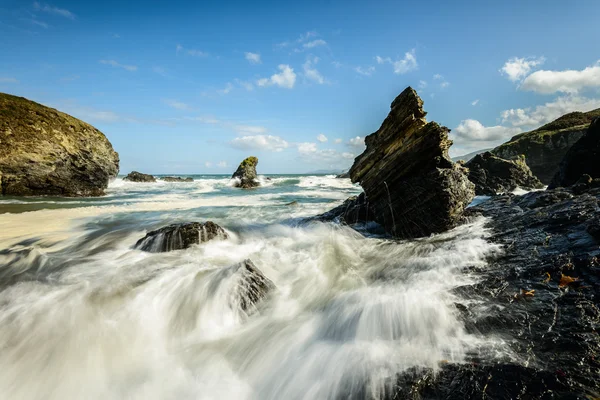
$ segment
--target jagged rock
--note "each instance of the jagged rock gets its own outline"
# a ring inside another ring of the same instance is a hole
[[[448,137],[449,129],[434,122],[426,123],[423,102],[412,88],[408,87],[391,103],[391,111],[378,131],[365,138],[366,149],[355,161],[350,170],[352,182],[361,184],[369,201],[369,205],[373,212],[373,219],[385,228],[386,232],[397,238],[414,238],[444,231],[455,226],[460,221],[463,211],[474,196],[474,186],[468,179],[464,168],[452,162],[448,155],[448,149],[452,143]]]
[[[142,173],[135,171],[133,171],[123,178],[123,180],[127,181],[136,182],[156,182],[156,178],[154,176],[147,174]]]
[[[194,180],[193,178],[189,177],[184,178],[180,177],[176,177],[169,176],[160,178],[162,180],[168,182],[193,182]]]
[[[195,244],[206,242],[213,239],[227,239],[228,235],[222,227],[210,221],[202,223],[195,222],[176,224],[170,225],[150,232],[136,243],[134,248],[145,251],[154,253],[185,249]]]
[[[578,112],[569,113],[535,130],[516,135],[507,142],[493,149],[492,153],[499,157],[506,159],[512,159],[522,154],[526,157],[526,162],[535,176],[543,183],[547,185],[551,182],[568,150],[583,136],[593,119],[600,116],[600,108],[586,113]]]
[[[590,179],[587,184],[592,183],[592,178],[600,178],[600,118],[596,118],[590,125],[585,135],[570,148],[561,163],[558,171],[549,186],[549,189],[561,186],[566,187],[577,183],[581,179],[583,175],[588,175]]]
[[[258,181],[257,176],[256,167],[258,163],[258,158],[251,156],[242,161],[237,169],[232,176],[232,179],[235,179],[235,187],[247,188],[251,188],[259,186],[260,184]]]
[[[339,206],[329,211],[308,220],[315,220],[325,222],[336,222],[351,225],[353,224],[369,222],[373,220],[374,213],[372,209],[370,209],[369,204],[363,191],[360,195],[351,197],[346,200]]]
[[[343,179],[350,178],[350,174],[349,171],[345,171],[347,172],[344,172],[336,176],[337,179]]]
[[[99,196],[104,194],[110,180],[117,176],[119,168],[119,157],[104,134],[92,126],[74,117],[23,98],[0,93],[0,194],[5,195],[21,196],[42,195],[67,196]]]
[[[250,314],[256,311],[256,305],[270,294],[275,288],[274,283],[265,276],[254,264],[251,260],[247,259],[226,269],[224,273],[236,275],[238,279],[234,284],[235,289],[232,294],[231,301],[232,308],[238,308]]]
[[[525,158],[521,155],[514,160],[506,160],[498,157],[489,152],[485,152],[477,155],[464,165],[469,169],[469,180],[475,184],[475,193],[478,195],[487,195],[492,196],[498,194],[511,192],[519,187],[525,189],[542,189],[544,186],[533,174],[525,162]]]

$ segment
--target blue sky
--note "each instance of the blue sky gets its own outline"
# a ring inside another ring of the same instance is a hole
[[[455,156],[503,142],[516,133],[536,127],[570,111],[600,108],[600,46],[597,18],[600,12],[599,1],[401,1],[206,2],[169,1],[160,5],[138,1],[1,1],[0,6],[0,91],[23,96],[74,115],[102,130],[120,154],[122,174],[134,169],[149,173],[231,173],[245,155],[259,156],[259,173],[302,173],[315,170],[348,168],[364,147],[363,138],[379,128],[393,99],[408,85],[415,87],[424,100],[428,118],[451,128],[455,143],[450,153]]]

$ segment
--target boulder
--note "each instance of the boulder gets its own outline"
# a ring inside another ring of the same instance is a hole
[[[156,182],[156,178],[154,176],[147,174],[142,173],[135,171],[133,171],[123,178],[123,180],[127,181],[136,182]]]
[[[529,167],[534,175],[543,183],[548,186],[559,169],[559,165],[569,149],[583,136],[593,119],[600,116],[600,108],[586,113],[578,112],[569,113],[535,130],[516,135],[507,142],[490,151],[495,155],[505,159],[513,159],[523,154]]]
[[[248,314],[255,312],[257,304],[269,295],[275,287],[274,283],[265,276],[254,264],[251,260],[247,259],[239,263],[225,269],[223,272],[227,274],[233,275],[237,278],[233,285],[235,289],[230,300],[232,308],[242,310]]]
[[[259,186],[260,184],[257,177],[256,167],[258,163],[258,159],[254,156],[250,156],[241,162],[239,166],[232,176],[235,181],[235,187],[247,188],[251,188]]]
[[[587,173],[590,184],[594,178],[600,178],[600,117],[592,122],[584,136],[571,147],[565,156],[560,165],[559,169],[549,186],[549,189],[560,187],[567,187],[576,184]]]
[[[0,93],[0,191],[1,195],[24,196],[40,195],[63,196],[99,196],[104,194],[110,180],[117,176],[119,168],[119,156],[103,133],[87,123],[59,111],[20,97]]]
[[[384,227],[386,232],[397,238],[414,238],[442,232],[457,225],[461,219],[463,211],[474,197],[474,186],[468,179],[465,168],[450,161],[448,150],[452,143],[448,137],[449,129],[434,122],[426,123],[423,102],[412,88],[408,87],[392,103],[390,112],[378,131],[365,138],[366,150],[356,159],[349,172],[353,183],[360,183],[364,191],[374,220]]]
[[[206,242],[213,239],[227,239],[228,235],[222,227],[210,221],[202,223],[193,222],[177,224],[173,224],[150,232],[143,238],[137,241],[134,248],[145,251],[154,253],[185,249],[195,244]]]
[[[370,208],[364,192],[359,195],[351,197],[346,200],[339,206],[329,211],[310,219],[325,222],[335,222],[350,225],[369,222],[373,220],[374,212]]]
[[[475,184],[475,191],[476,195],[485,195],[492,196],[498,194],[511,192],[518,188],[529,189],[542,189],[544,186],[532,173],[525,161],[525,157],[521,155],[514,160],[506,160],[498,157],[489,152],[485,152],[477,155],[464,165],[469,169],[469,180]]]
[[[169,176],[160,178],[162,180],[166,182],[193,182],[194,180],[193,178],[189,177],[184,178],[180,177],[176,177]]]

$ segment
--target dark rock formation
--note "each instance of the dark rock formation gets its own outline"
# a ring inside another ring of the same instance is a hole
[[[448,156],[448,149],[452,143],[448,137],[448,129],[433,122],[426,123],[422,100],[410,86],[396,98],[391,105],[391,111],[378,131],[366,137],[366,151],[357,157],[349,172],[353,183],[360,182],[373,213],[374,220],[383,226],[388,233],[397,238],[414,238],[444,231],[455,226],[459,222],[463,212],[474,196],[474,186],[468,179],[464,169],[450,160]]]
[[[154,176],[147,174],[142,173],[135,171],[133,171],[123,178],[123,180],[127,181],[136,182],[156,182],[156,178]]]
[[[583,136],[592,120],[600,115],[600,109],[584,113],[576,112],[567,114],[533,131],[520,134],[515,136],[509,141],[495,148],[492,153],[502,158],[511,159],[520,155],[525,155],[526,162],[535,176],[539,178],[541,182],[548,185],[558,170],[559,165],[569,149]]]
[[[136,243],[134,248],[153,253],[164,252],[189,248],[190,246],[208,241],[214,239],[227,239],[228,236],[224,229],[210,221],[202,223],[194,222],[170,225],[150,232]]]
[[[549,186],[549,188],[564,187],[578,183],[584,174],[588,176],[590,184],[593,178],[600,178],[600,118],[597,118],[589,127],[585,135],[570,148],[561,163],[558,171]]]
[[[238,278],[234,285],[235,290],[232,294],[231,301],[232,308],[238,308],[249,314],[255,312],[257,304],[264,299],[275,289],[275,285],[255,266],[251,260],[247,259],[228,268],[224,269],[223,273],[230,275],[234,275]]]
[[[309,219],[309,221],[315,220],[325,222],[336,222],[350,225],[360,223],[364,223],[372,221],[374,217],[374,211],[370,208],[364,192],[359,195],[351,197],[346,200],[339,206],[325,213]]]
[[[40,195],[65,196],[102,196],[110,180],[117,176],[119,167],[119,157],[104,134],[88,124],[66,114],[20,97],[0,93],[0,194],[5,195],[23,196]]]
[[[184,178],[180,177],[176,177],[169,176],[160,178],[162,180],[168,182],[193,182],[194,180],[193,178],[189,177]]]
[[[256,167],[258,163],[258,158],[251,156],[242,161],[237,169],[231,177],[236,180],[235,187],[247,188],[251,188],[259,186],[260,184],[258,181],[257,176]]]
[[[337,177],[335,178],[339,179],[343,179],[350,178],[350,175],[349,171],[345,171],[347,172],[344,172],[335,176]]]
[[[465,163],[469,161],[477,155],[480,154],[493,150],[490,148],[486,149],[483,149],[475,151],[470,153],[455,157],[451,157],[452,161],[457,162],[461,161]]]
[[[485,355],[468,356],[464,364],[442,364],[437,374],[430,370],[413,370],[399,375],[384,398],[442,399],[492,398],[496,399],[597,398],[600,393],[600,336],[597,331],[600,320],[600,248],[598,243],[600,228],[600,188],[591,187],[579,194],[568,188],[532,192],[522,196],[500,195],[468,209],[471,216],[482,215],[489,218],[488,227],[492,232],[491,241],[503,246],[503,253],[489,260],[485,268],[473,267],[468,269],[482,278],[478,283],[458,288],[456,292],[471,300],[468,306],[462,305],[460,315],[468,332],[504,338],[505,347],[518,357],[486,359]]]
[[[525,189],[540,189],[545,186],[534,176],[525,162],[524,156],[520,156],[513,160],[506,160],[498,157],[489,152],[477,155],[464,165],[469,169],[469,180],[475,184],[475,193],[478,195],[487,195],[491,196],[502,193],[512,192],[518,187]]]

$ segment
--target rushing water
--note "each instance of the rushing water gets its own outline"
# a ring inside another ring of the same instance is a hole
[[[466,266],[485,266],[485,257],[499,250],[487,241],[482,219],[435,237],[407,242],[364,237],[350,228],[328,223],[301,223],[302,218],[326,211],[361,189],[348,181],[328,176],[275,176],[256,190],[233,189],[227,176],[196,176],[195,182],[140,184],[117,180],[111,184],[106,197],[92,199],[0,198],[0,397],[8,399],[333,399],[364,395],[377,397],[395,374],[414,366],[436,367],[444,362],[461,362],[471,356],[490,357],[504,350],[500,339],[466,333],[454,303],[474,301],[462,298],[452,289],[478,281]],[[167,253],[145,253],[132,247],[146,232],[170,223],[212,220],[226,229],[230,238]],[[250,259],[277,287],[258,307],[258,312],[248,314],[230,303],[235,275],[220,272],[245,259]]]

